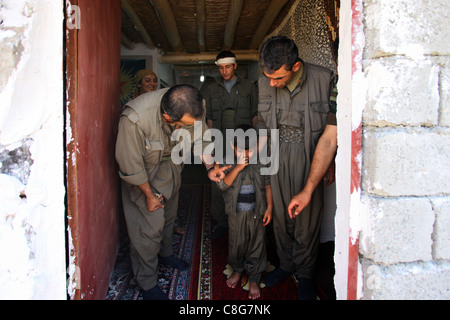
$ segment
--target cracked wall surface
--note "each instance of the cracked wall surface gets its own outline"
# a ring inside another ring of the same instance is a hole
[[[65,240],[65,232],[63,128],[63,70],[62,65],[63,31],[63,1],[55,0],[0,0],[0,289],[0,299],[66,299]]]

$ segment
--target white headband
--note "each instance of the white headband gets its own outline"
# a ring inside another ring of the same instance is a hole
[[[216,65],[223,64],[235,64],[236,62],[236,58],[232,57],[225,57],[227,58],[222,58],[217,60],[215,63]]]

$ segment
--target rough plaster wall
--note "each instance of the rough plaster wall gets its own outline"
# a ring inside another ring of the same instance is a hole
[[[364,0],[365,47],[364,52],[364,78],[360,83],[361,94],[365,100],[363,116],[363,141],[362,188],[360,220],[360,266],[362,285],[358,295],[364,299],[450,299],[450,173],[449,68],[450,64],[449,23],[450,2],[446,0]]]
[[[63,144],[62,31],[63,13],[62,0],[0,0],[0,208],[0,299],[66,299],[65,255],[64,188]]]

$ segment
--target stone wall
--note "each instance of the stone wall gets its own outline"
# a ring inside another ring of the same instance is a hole
[[[365,42],[363,65],[365,99],[363,119],[361,210],[360,215],[361,226],[359,244],[362,285],[359,294],[362,299],[450,299],[450,145],[449,86],[450,46],[448,41],[450,34],[448,15],[450,4],[447,0],[410,1],[406,0],[364,0],[364,28]]]

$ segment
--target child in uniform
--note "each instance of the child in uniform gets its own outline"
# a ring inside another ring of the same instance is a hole
[[[225,211],[228,216],[229,236],[229,243],[228,262],[233,269],[233,273],[226,282],[230,288],[236,288],[245,269],[249,278],[249,299],[256,299],[260,297],[260,284],[261,272],[265,270],[267,262],[265,239],[265,227],[271,222],[273,205],[270,177],[261,175],[260,170],[263,166],[259,164],[249,164],[249,160],[252,156],[256,156],[257,143],[252,143],[246,136],[245,148],[240,150],[235,136],[234,149],[238,160],[236,165],[226,171],[226,176],[221,182],[217,183],[219,188],[224,191]],[[251,126],[242,125],[235,128],[245,130],[254,130]]]

